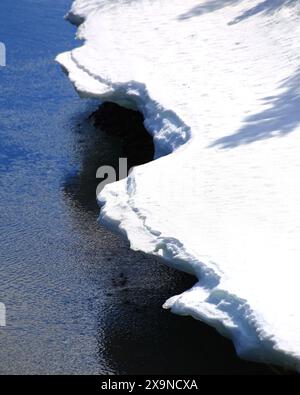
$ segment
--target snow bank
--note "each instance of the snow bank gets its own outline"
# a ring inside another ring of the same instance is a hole
[[[128,1],[76,0],[69,15],[71,22],[79,24],[78,37],[85,40],[83,46],[58,56],[58,61],[67,71],[70,79],[81,96],[108,99],[144,113],[146,127],[154,138],[157,160],[136,168],[127,179],[106,186],[99,198],[104,205],[100,215],[102,222],[127,236],[132,247],[160,257],[170,265],[193,274],[200,280],[193,288],[168,300],[164,306],[179,314],[190,315],[208,323],[233,340],[238,354],[246,358],[279,364],[300,370],[300,288],[298,284],[300,273],[300,190],[299,183],[300,161],[300,54],[300,3],[292,0],[222,0],[142,0]]]

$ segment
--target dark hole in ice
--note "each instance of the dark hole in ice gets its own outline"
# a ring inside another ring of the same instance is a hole
[[[142,114],[140,112],[122,107],[117,104],[109,102],[105,102],[91,116],[95,126],[103,131],[108,135],[114,137],[118,137],[121,148],[121,154],[128,159],[128,164],[129,168],[146,163],[154,159],[154,146],[152,138],[145,128],[143,123],[144,119]]]
[[[109,166],[116,170],[116,180],[120,180],[119,173],[119,158],[127,158],[127,169],[152,161],[154,156],[154,146],[152,138],[145,128],[143,123],[144,119],[140,112],[122,107],[117,104],[109,102],[105,102],[95,111],[91,114],[87,120],[79,124],[76,133],[79,137],[75,144],[75,150],[80,157],[81,167],[78,172],[69,176],[65,183],[64,188],[65,192],[70,195],[76,200],[79,205],[89,210],[99,210],[96,200],[96,191],[97,187],[106,177],[100,178],[96,178],[96,171],[102,166]]]

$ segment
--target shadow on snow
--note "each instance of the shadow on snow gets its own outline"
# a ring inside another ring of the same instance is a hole
[[[266,14],[271,14],[276,11],[285,6],[290,6],[295,5],[298,0],[265,0],[260,2],[254,6],[248,9],[241,14],[232,21],[227,24],[233,25],[242,21],[252,16],[263,13]],[[178,16],[178,20],[182,21],[216,11],[222,8],[233,5],[240,2],[241,0],[209,0],[205,2],[194,7],[188,11]]]
[[[252,7],[244,12],[232,21],[228,23],[230,24],[228,25],[233,25],[238,23],[246,19],[255,15],[263,13],[266,14],[271,14],[286,6],[290,6],[295,5],[298,0],[265,0]]]
[[[190,10],[178,16],[178,20],[186,20],[195,17],[200,16],[204,14],[213,12],[230,5],[237,3],[240,0],[212,0],[210,1],[206,1],[205,3],[197,5]]]
[[[212,143],[209,147],[230,148],[234,148],[241,145],[252,143],[259,140],[284,136],[292,132],[300,123],[300,67],[296,73],[283,81],[279,87],[283,92],[276,96],[271,96],[263,98],[264,103],[268,108],[259,113],[250,116],[245,119],[245,124],[235,133],[221,138]]]

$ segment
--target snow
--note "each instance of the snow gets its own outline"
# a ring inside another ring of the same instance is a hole
[[[132,248],[160,257],[171,266],[195,275],[199,280],[193,288],[170,298],[163,306],[178,314],[190,315],[211,325],[224,335],[231,338],[239,355],[245,358],[274,363],[300,370],[300,289],[299,285],[300,267],[300,188],[299,183],[300,161],[300,40],[300,2],[289,0],[201,0],[138,0],[128,1],[76,0],[69,15],[71,22],[80,24],[77,37],[85,41],[81,47],[59,55],[57,60],[67,71],[70,79],[81,96],[107,99],[141,111],[145,118],[145,125],[154,138],[157,160],[135,168],[128,178],[106,186],[98,197],[102,204],[100,220],[112,229],[122,233],[129,239]]]

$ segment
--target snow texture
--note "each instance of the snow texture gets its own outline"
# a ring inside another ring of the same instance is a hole
[[[57,59],[68,73],[70,79],[81,96],[107,99],[142,112],[145,118],[145,126],[154,139],[156,154],[153,162],[135,168],[128,178],[106,186],[99,197],[102,205],[100,220],[113,230],[123,233],[129,240],[132,248],[160,257],[171,266],[195,275],[199,280],[193,288],[166,301],[164,306],[179,314],[192,316],[213,326],[222,334],[231,338],[239,355],[245,358],[273,363],[300,370],[300,192],[299,180],[300,166],[300,35],[300,2],[296,0],[135,0],[129,1],[75,0],[68,16],[69,20],[79,26],[77,36],[85,42],[81,47],[59,55]]]

